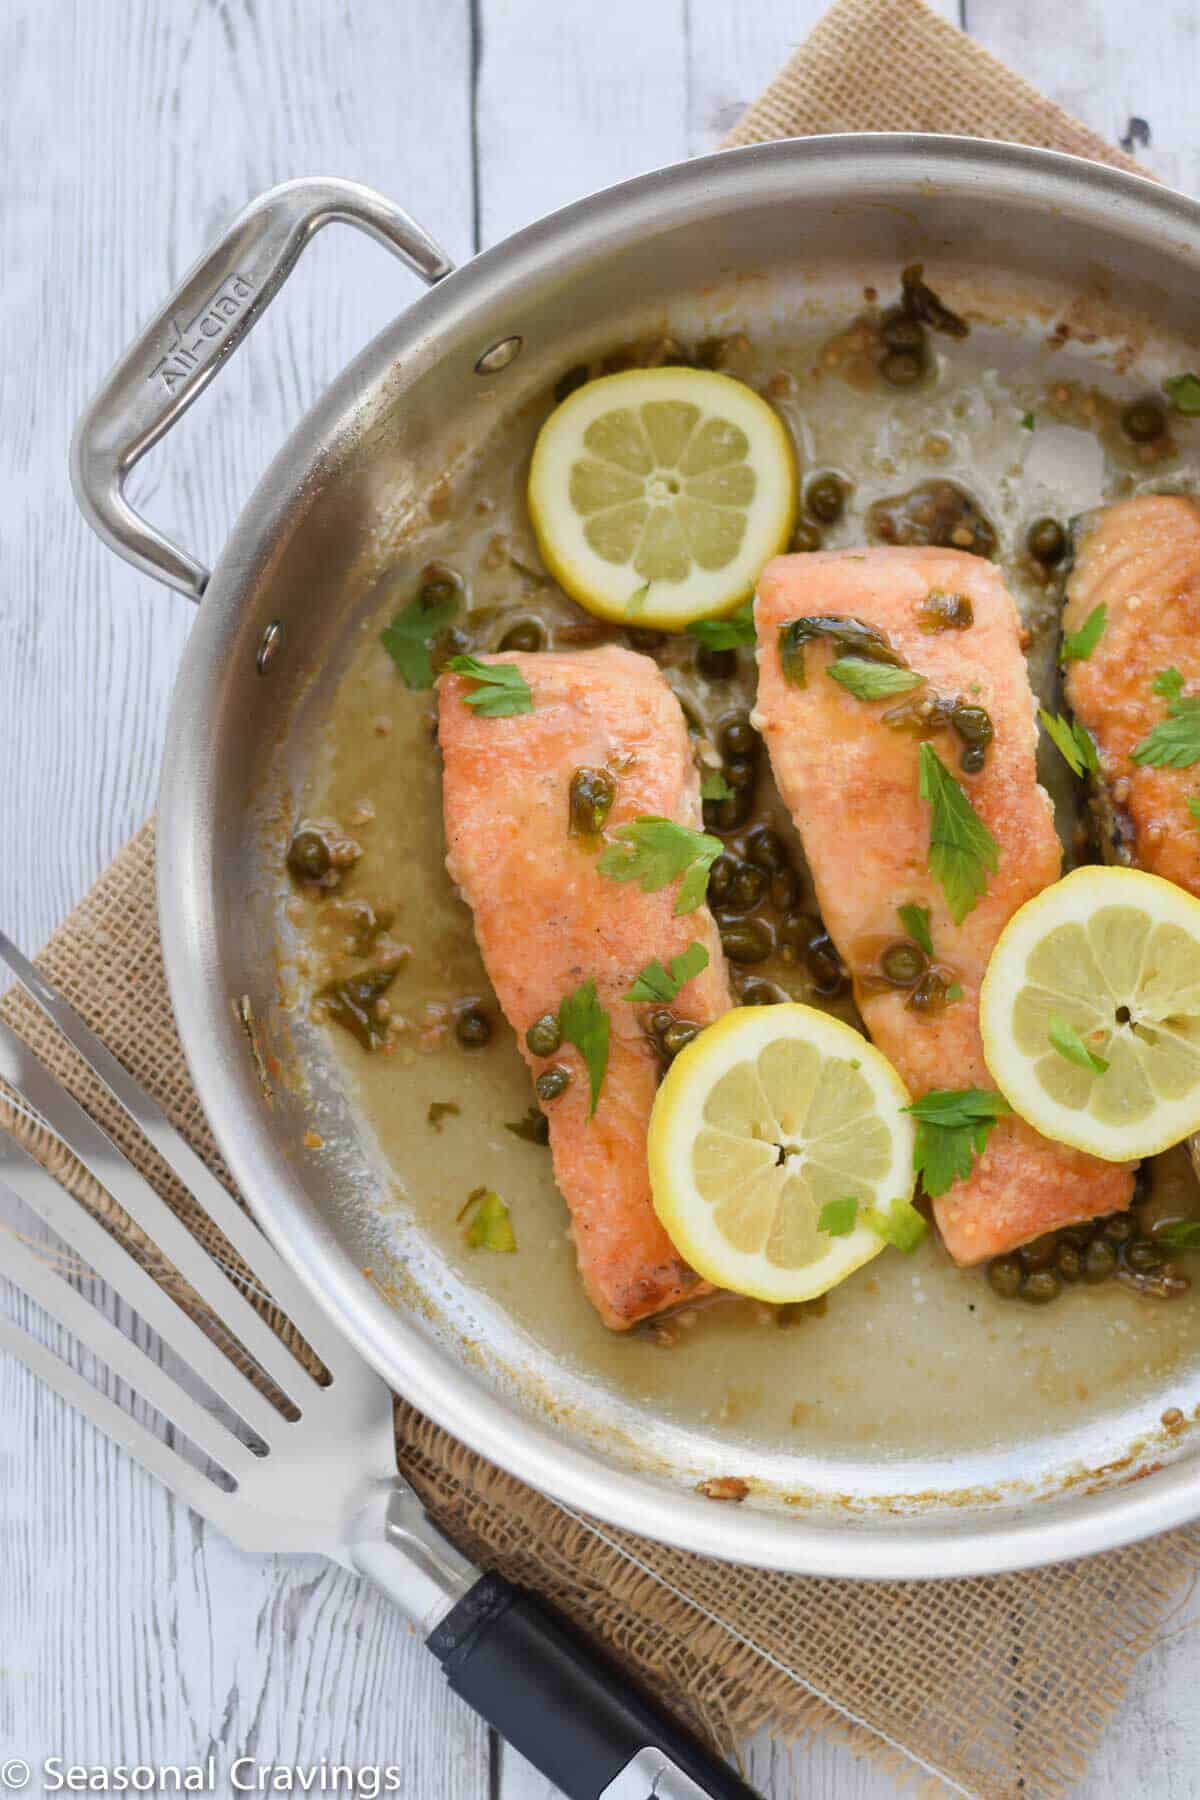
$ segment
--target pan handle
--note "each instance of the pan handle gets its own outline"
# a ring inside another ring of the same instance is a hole
[[[79,506],[99,537],[133,565],[199,602],[209,580],[209,570],[139,515],[127,501],[124,490],[130,470],[192,404],[251,329],[293,269],[304,246],[319,229],[333,220],[355,225],[389,249],[432,285],[454,267],[440,247],[408,214],[367,186],[327,176],[288,181],[261,194],[235,218],[218,243],[199,259],[164,306],[121,357],[81,417],[71,447],[72,480]]]

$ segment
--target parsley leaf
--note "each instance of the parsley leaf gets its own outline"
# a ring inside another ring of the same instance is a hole
[[[625,618],[636,619],[644,611],[651,584],[650,581],[646,581],[632,593],[625,606]]]
[[[668,968],[655,958],[645,965],[624,997],[628,1001],[656,1001],[663,1004],[673,1001],[683,986],[709,965],[708,950],[700,942],[693,942],[680,954],[670,959]]]
[[[1110,1065],[1106,1059],[1092,1051],[1078,1031],[1059,1015],[1051,1014],[1049,1022],[1049,1039],[1054,1048],[1062,1057],[1093,1075],[1101,1075],[1107,1072]]]
[[[516,1252],[517,1246],[508,1207],[499,1195],[492,1190],[481,1187],[474,1190],[459,1216],[468,1218],[466,1233],[467,1242],[472,1247],[507,1253]]]
[[[1168,699],[1168,716],[1156,723],[1148,734],[1131,752],[1132,760],[1139,765],[1183,769],[1200,761],[1200,697],[1183,694],[1183,676],[1172,666],[1155,676],[1151,689]]]
[[[530,713],[534,710],[531,691],[519,669],[511,663],[484,663],[469,655],[459,655],[450,660],[448,667],[455,672],[476,680],[480,684],[474,691],[464,696],[465,702],[483,717],[506,717]]]
[[[888,1244],[907,1254],[915,1250],[928,1233],[928,1223],[920,1211],[909,1200],[893,1202],[890,1207],[870,1206],[864,1209],[864,1222]]]
[[[954,922],[958,925],[976,905],[988,886],[985,871],[997,872],[1000,850],[990,830],[978,817],[965,791],[948,771],[928,741],[920,744],[920,794],[931,806],[930,846],[928,856],[929,870],[941,884]]]
[[[558,1019],[561,1038],[578,1048],[588,1070],[590,1089],[589,1119],[595,1112],[609,1058],[609,1015],[598,999],[595,981],[589,978],[561,1001]]]
[[[427,603],[422,591],[380,632],[380,640],[396,665],[407,686],[412,689],[429,689],[434,682],[430,651],[432,641],[454,618],[458,609],[457,596]]]
[[[602,854],[596,864],[600,872],[617,881],[638,880],[643,892],[655,892],[683,874],[674,909],[676,915],[687,913],[703,903],[710,869],[723,847],[720,838],[686,828],[660,816],[640,815],[633,823],[616,828],[615,839]]]
[[[1185,681],[1180,671],[1172,665],[1158,673],[1154,678],[1151,685],[1154,694],[1165,697],[1170,701],[1177,701],[1182,697],[1185,685]]]
[[[1156,1241],[1170,1248],[1189,1250],[1200,1249],[1200,1221],[1188,1220],[1165,1225],[1156,1233]]]
[[[849,1196],[824,1203],[818,1219],[818,1230],[832,1236],[848,1235],[854,1228],[859,1204],[856,1197]]]
[[[1072,771],[1077,776],[1099,770],[1099,759],[1090,734],[1077,722],[1071,722],[1059,715],[1051,715],[1043,708],[1039,708],[1040,721]]]
[[[826,671],[830,678],[838,682],[860,700],[869,701],[901,694],[923,684],[926,678],[914,670],[896,667],[854,656],[844,656],[830,664]]]
[[[1022,417],[1020,421],[1021,427],[1026,430],[1031,431],[1035,429],[1036,421],[1036,415],[1032,412],[1026,412]]]
[[[964,989],[962,983],[954,980],[946,990],[945,999],[947,1003],[956,1003],[964,998]]]
[[[699,641],[704,648],[711,650],[731,649],[753,644],[756,636],[753,615],[753,602],[749,601],[733,613],[726,616],[693,621],[686,626],[687,633]]]
[[[907,903],[897,908],[897,914],[906,932],[928,957],[932,958],[934,954],[930,927],[930,908],[914,903]]]
[[[1195,796],[1189,796],[1187,799],[1187,809],[1192,820],[1200,827],[1200,799]]]
[[[703,800],[717,801],[732,798],[733,791],[723,773],[717,769],[704,769],[701,778],[701,796]]]
[[[1091,610],[1078,632],[1064,632],[1059,659],[1064,663],[1089,658],[1097,645],[1107,625],[1107,604],[1102,602]]]
[[[925,1191],[932,1198],[937,1198],[970,1174],[974,1155],[983,1151],[996,1120],[1012,1111],[1007,1101],[995,1090],[972,1088],[957,1090],[932,1089],[905,1109],[918,1121],[913,1165],[922,1178]]]
[[[1184,416],[1200,416],[1200,378],[1189,371],[1165,380],[1162,385],[1170,400],[1174,410]]]

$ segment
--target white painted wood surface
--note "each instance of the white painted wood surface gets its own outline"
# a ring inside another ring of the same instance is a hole
[[[189,623],[187,606],[104,553],[73,510],[65,456],[74,417],[123,342],[235,208],[271,182],[308,171],[357,175],[408,205],[459,258],[554,206],[638,170],[710,148],[817,19],[817,0],[319,0],[5,0],[0,7],[0,420],[0,628],[0,922],[34,948],[151,808],[171,680]],[[0,1360],[0,1754],[172,1762],[237,1749],[277,1762],[403,1762],[418,1800],[547,1800],[546,1786],[446,1696],[439,1673],[386,1607],[319,1563],[245,1558],[208,1532],[11,1363]],[[408,276],[353,233],[322,236],[253,341],[144,471],[138,493],[148,512],[210,557],[273,449],[330,376],[414,291]],[[1195,9],[1174,0],[1079,0],[1067,9],[1029,0],[964,0],[966,25],[977,37],[1112,141],[1146,121],[1145,164],[1180,187],[1200,192],[1200,129],[1193,121],[1200,66]],[[1200,1791],[1199,1655],[1192,1608],[1146,1660],[1081,1792],[1089,1800],[1181,1800]],[[749,1774],[772,1800],[883,1800],[897,1789],[868,1762],[818,1740],[791,1751],[763,1741],[748,1747]]]

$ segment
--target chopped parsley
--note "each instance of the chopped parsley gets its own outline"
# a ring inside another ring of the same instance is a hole
[[[448,667],[455,672],[474,680],[479,684],[474,691],[464,696],[466,703],[484,717],[507,717],[530,713],[534,710],[531,691],[519,668],[510,663],[484,663],[469,655],[459,655],[450,660]]]
[[[907,903],[897,908],[897,913],[902,925],[911,939],[931,958],[934,953],[930,925],[930,908],[914,903]]]
[[[1093,1075],[1101,1075],[1107,1072],[1110,1065],[1106,1059],[1092,1051],[1080,1034],[1070,1023],[1059,1015],[1051,1014],[1049,1022],[1049,1041],[1057,1052],[1065,1059]]]
[[[1200,1249],[1200,1221],[1188,1220],[1169,1224],[1161,1228],[1156,1235],[1156,1241],[1170,1248],[1188,1250]]]
[[[423,589],[381,632],[380,639],[409,688],[418,690],[430,688],[434,680],[430,650],[434,638],[452,622],[458,610],[457,595],[428,600]],[[431,591],[437,590],[431,583]]]
[[[1152,692],[1171,701],[1176,701],[1182,697],[1185,685],[1184,678],[1179,670],[1173,665],[1157,673],[1151,684]]]
[[[818,1230],[831,1236],[847,1236],[855,1226],[859,1203],[856,1197],[848,1196],[825,1203],[818,1218]]]
[[[894,696],[908,691],[923,684],[926,678],[914,670],[897,667],[856,656],[844,656],[832,663],[826,673],[860,700],[869,701]]]
[[[587,1068],[590,1086],[589,1118],[594,1116],[608,1062],[610,1025],[608,1013],[598,1000],[595,981],[589,978],[561,1001],[558,1018],[561,1038],[578,1048]]]
[[[928,1234],[928,1223],[922,1214],[909,1200],[893,1202],[889,1207],[868,1206],[864,1211],[864,1222],[885,1242],[906,1254],[913,1252]]]
[[[825,639],[840,656],[854,657],[903,668],[904,660],[892,647],[885,635],[876,628],[856,618],[838,615],[818,615],[801,617],[779,627],[778,640],[782,671],[785,681],[803,688],[806,684],[805,645]]]
[[[1081,777],[1085,772],[1096,772],[1099,768],[1099,760],[1092,738],[1085,728],[1077,722],[1068,721],[1060,715],[1051,715],[1043,708],[1039,708],[1039,717],[1043,726],[1074,774]]]
[[[1091,610],[1078,632],[1064,632],[1059,659],[1064,663],[1079,660],[1087,660],[1096,648],[1107,624],[1107,604],[1102,602]]]
[[[473,1191],[459,1215],[460,1220],[467,1219],[466,1240],[471,1247],[506,1253],[516,1252],[517,1244],[507,1205],[495,1191],[480,1186]]]
[[[656,958],[645,965],[623,998],[630,1001],[652,1001],[667,1005],[674,1000],[683,986],[708,966],[710,958],[707,949],[700,942],[693,942],[680,954],[671,958],[667,968]]]
[[[686,626],[687,633],[699,641],[704,648],[711,650],[733,649],[753,644],[756,636],[753,615],[753,602],[749,601],[733,613],[722,617],[696,620]]]
[[[972,911],[987,888],[987,872],[997,872],[1000,850],[991,832],[975,812],[969,798],[927,741],[920,744],[920,794],[931,806],[930,843],[927,866],[942,886],[953,921],[958,925]]]
[[[1200,798],[1190,795],[1187,799],[1187,808],[1190,816],[1194,823],[1200,826]]]
[[[1152,691],[1168,700],[1168,717],[1157,722],[1148,734],[1131,752],[1132,760],[1139,765],[1156,767],[1187,768],[1200,761],[1200,697],[1183,694],[1184,679],[1177,669],[1171,667],[1157,673],[1152,684]]]
[[[632,593],[625,606],[625,616],[632,619],[640,616],[644,609],[651,585],[650,581],[646,581]]]
[[[701,796],[703,800],[717,801],[733,798],[733,791],[723,773],[717,769],[704,769],[701,778]]]
[[[600,856],[597,866],[601,873],[617,881],[638,880],[643,892],[657,891],[683,875],[673,910],[677,916],[693,910],[704,902],[710,868],[723,848],[720,838],[682,826],[666,818],[643,814],[631,823],[617,828],[613,841]]]
[[[940,1196],[970,1174],[974,1156],[984,1151],[990,1133],[998,1119],[1012,1111],[1006,1099],[996,1090],[969,1088],[958,1090],[932,1089],[905,1109],[918,1121],[913,1165],[922,1178],[925,1191],[932,1199]]]
[[[1022,415],[1020,422],[1021,428],[1030,431],[1034,431],[1036,424],[1036,417],[1034,412],[1028,411]]]
[[[1184,416],[1200,416],[1200,379],[1194,373],[1184,372],[1179,375],[1168,378],[1162,384],[1174,410]]]
[[[964,996],[964,989],[960,981],[953,981],[946,990],[945,999],[947,1003],[954,1003],[962,1000]]]

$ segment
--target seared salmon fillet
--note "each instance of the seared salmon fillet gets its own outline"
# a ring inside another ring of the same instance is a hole
[[[1168,714],[1168,697],[1154,692],[1154,679],[1169,668],[1178,669],[1191,693],[1200,689],[1200,506],[1183,496],[1146,495],[1115,503],[1087,517],[1078,529],[1074,569],[1068,579],[1063,631],[1078,633],[1098,605],[1106,607],[1105,625],[1091,654],[1065,664],[1064,692],[1074,717],[1091,733],[1101,766],[1091,785],[1105,858],[1151,871],[1200,896],[1200,834],[1186,807],[1189,796],[1200,796],[1200,765],[1187,768],[1155,767],[1134,762],[1132,752]]]
[[[759,676],[756,722],[765,736],[778,786],[804,842],[826,926],[848,966],[863,1021],[915,1097],[932,1088],[992,1087],[978,1027],[978,995],[986,964],[1001,929],[1024,902],[1060,876],[1061,855],[1048,800],[1035,774],[1036,726],[1016,609],[994,565],[962,552],[930,548],[880,548],[779,557],[761,575],[756,606]],[[883,722],[896,700],[863,701],[826,676],[832,650],[818,638],[805,645],[805,686],[784,677],[779,628],[803,617],[848,617],[883,633],[894,651],[928,680],[916,697],[962,698],[988,712],[995,732],[982,771],[966,777],[959,772],[960,739],[948,728],[929,739],[999,844],[999,864],[977,904],[957,926],[928,864],[931,807],[919,795],[919,740],[916,730]],[[1004,1252],[1050,1230],[1125,1207],[1132,1197],[1132,1172],[1045,1140],[1021,1120],[1009,1116],[998,1123],[970,1175],[933,1203],[941,1234],[955,1261],[968,1265]],[[910,903],[928,908],[936,965],[962,986],[962,998],[925,1011],[909,1005],[910,992],[886,984],[879,959],[905,932],[896,909]],[[952,615],[958,628],[927,628]]]
[[[644,814],[700,829],[699,782],[680,705],[653,660],[621,648],[606,647],[573,653],[508,653],[479,660],[518,666],[532,693],[533,712],[510,717],[481,717],[465,702],[476,683],[451,673],[439,680],[439,740],[444,760],[444,807],[449,871],[473,912],[476,936],[497,997],[534,1074],[560,1063],[572,1071],[567,1091],[546,1105],[556,1180],[569,1206],[581,1278],[604,1323],[619,1330],[689,1294],[707,1291],[675,1252],[652,1207],[646,1147],[648,1121],[659,1080],[659,1062],[644,1030],[648,1006],[623,997],[647,962],[668,960],[698,941],[708,951],[709,965],[683,987],[672,1006],[680,1017],[707,1023],[732,1005],[719,933],[706,906],[675,917],[676,882],[651,894],[598,873],[598,841],[570,834],[569,789],[576,769],[608,770],[616,782],[607,832]],[[553,1057],[536,1057],[525,1043],[527,1029],[590,978],[610,1019],[609,1061],[594,1115],[589,1119],[589,1075],[579,1051],[565,1042]]]

